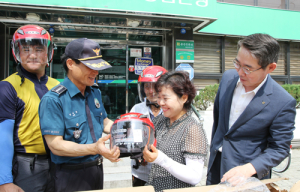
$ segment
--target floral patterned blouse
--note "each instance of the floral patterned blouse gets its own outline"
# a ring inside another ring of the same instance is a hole
[[[192,111],[190,110],[185,114],[170,125],[170,119],[161,115],[155,118],[153,122],[156,130],[157,148],[164,153],[169,157],[175,161],[182,164],[186,165],[185,158],[194,159],[201,159],[205,162],[208,150],[208,145],[206,135],[201,124],[192,116]],[[149,177],[148,185],[152,185],[155,189],[155,191],[161,191],[164,189],[170,189],[192,187],[193,185],[184,182],[178,179],[172,175],[165,169],[157,164],[152,164],[151,171]]]

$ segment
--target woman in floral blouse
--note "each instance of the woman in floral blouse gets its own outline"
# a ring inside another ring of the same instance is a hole
[[[161,191],[165,189],[170,189],[190,187],[194,186],[201,181],[202,172],[208,149],[207,140],[204,130],[200,123],[192,116],[191,105],[196,93],[195,88],[189,78],[188,73],[181,71],[176,71],[163,74],[154,87],[158,93],[158,103],[161,107],[164,113],[154,121],[156,132],[157,146],[155,147],[151,144],[151,151],[146,147],[143,153],[145,161],[153,163],[150,174],[148,184],[154,186],[155,191]]]

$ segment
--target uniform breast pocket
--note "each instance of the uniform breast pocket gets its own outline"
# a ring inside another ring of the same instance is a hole
[[[81,115],[71,119],[66,119],[65,122],[66,129],[65,138],[66,140],[73,141],[80,144],[84,144],[87,142],[88,128],[87,124],[87,120],[84,115]]]
[[[103,116],[101,115],[95,115],[95,118],[98,123],[102,124],[103,122]]]
[[[97,122],[96,125],[96,127],[94,127],[95,131],[95,132],[101,134],[99,136],[101,137],[103,130],[103,120],[104,120],[102,115],[95,115],[95,118]]]

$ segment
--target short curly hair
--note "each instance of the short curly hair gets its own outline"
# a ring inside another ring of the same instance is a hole
[[[188,95],[188,98],[184,105],[184,109],[189,110],[191,109],[191,105],[196,94],[196,90],[192,82],[190,81],[188,72],[183,71],[171,71],[173,72],[168,72],[161,76],[158,80],[155,85],[155,88],[156,92],[160,92],[162,87],[166,87],[166,86],[170,87],[179,98],[180,98],[184,95]]]

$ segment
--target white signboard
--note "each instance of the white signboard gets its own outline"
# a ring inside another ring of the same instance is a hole
[[[144,57],[148,57],[151,58],[151,47],[144,47]]]
[[[132,48],[130,50],[130,57],[142,57],[142,49],[138,49]]]

